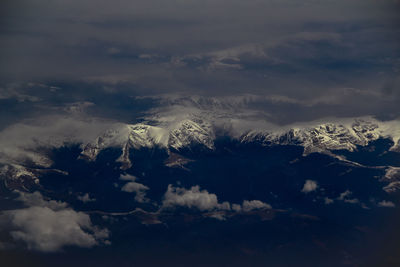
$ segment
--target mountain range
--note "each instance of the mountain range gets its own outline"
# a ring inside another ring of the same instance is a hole
[[[94,138],[85,140],[85,142],[78,142],[81,148],[80,158],[93,162],[101,152],[108,148],[121,149],[121,154],[117,160],[121,165],[121,169],[129,169],[134,163],[130,154],[134,150],[145,148],[157,148],[165,150],[169,155],[175,155],[167,164],[171,166],[181,166],[183,161],[188,161],[183,157],[175,157],[183,152],[195,148],[211,152],[215,149],[215,142],[222,138],[227,138],[233,142],[241,144],[256,144],[262,146],[291,145],[304,147],[303,156],[316,152],[327,154],[345,162],[349,162],[345,157],[336,155],[332,151],[345,150],[351,152],[356,151],[359,146],[366,146],[371,142],[381,138],[390,140],[393,144],[388,151],[400,151],[400,122],[396,120],[388,121],[382,121],[369,117],[324,120],[324,124],[319,121],[282,126],[259,122],[253,123],[241,118],[216,115],[209,113],[189,113],[182,116],[175,116],[172,121],[168,116],[148,117],[146,121],[135,124],[114,123],[103,129]],[[3,159],[1,172],[9,180],[29,177],[37,183],[41,172],[51,169],[52,160],[48,153],[49,149],[60,147],[69,143],[75,143],[70,136],[63,141],[51,142],[46,143],[37,141],[37,147],[22,148],[27,153],[18,153],[17,156],[7,155],[7,151],[3,151]]]

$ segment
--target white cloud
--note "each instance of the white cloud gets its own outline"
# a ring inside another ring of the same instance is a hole
[[[242,204],[242,210],[246,212],[249,211],[257,209],[271,209],[271,206],[268,204],[258,200],[254,200],[248,201],[249,200],[244,200]]]
[[[121,190],[125,192],[136,192],[134,193],[138,194],[140,193],[145,194],[144,190],[145,191],[149,189],[148,187],[142,184],[134,182],[129,182],[122,186]]]
[[[328,197],[325,197],[324,201],[326,205],[332,204],[334,201],[334,200]]]
[[[348,203],[355,204],[359,203],[359,200],[357,198],[354,198],[350,199],[344,199],[344,202]]]
[[[400,189],[400,181],[395,181],[388,184],[388,185],[383,187],[383,190],[388,193],[393,193]]]
[[[359,200],[356,198],[350,198],[350,197],[352,194],[352,192],[348,190],[347,190],[342,193],[341,193],[337,199],[343,201],[347,203],[355,204],[359,203]]]
[[[5,87],[0,87],[0,99],[15,99],[19,102],[37,102],[41,100],[39,97],[32,95],[26,94],[19,92],[19,88],[11,86],[12,87],[3,88]]]
[[[379,207],[387,207],[394,208],[395,206],[395,204],[393,202],[384,200],[382,202],[381,200],[378,204]]]
[[[97,200],[94,198],[90,198],[89,194],[87,193],[86,192],[83,196],[79,196],[77,197],[78,199],[79,200],[85,203],[89,202],[93,202]]]
[[[82,212],[78,212],[68,207],[66,203],[59,202],[52,200],[45,200],[38,191],[32,194],[22,193],[18,199],[31,207],[6,211],[1,216],[1,221],[7,221],[11,229],[9,232],[12,238],[16,241],[23,241],[29,249],[37,250],[47,252],[59,251],[65,246],[92,247],[101,243],[108,243],[107,239],[109,234],[108,229],[100,229],[92,224],[89,215]]]
[[[121,191],[127,192],[130,193],[135,193],[135,200],[141,203],[146,202],[149,200],[145,197],[146,195],[146,191],[150,188],[142,184],[135,182],[137,178],[134,176],[130,175],[126,174],[128,175],[121,175],[120,180],[131,181],[122,186]]]
[[[352,192],[348,190],[345,191],[339,195],[340,196],[336,199],[340,200],[343,200],[352,194]]]
[[[306,193],[308,193],[314,191],[318,188],[318,185],[316,181],[310,180],[306,180],[306,181],[301,191],[301,192]]]
[[[236,212],[240,212],[241,210],[241,205],[237,204],[232,204],[232,210]]]
[[[216,219],[220,221],[224,221],[226,220],[226,216],[225,218],[224,214],[217,213],[213,214],[212,214],[208,217]]]
[[[67,209],[55,211],[47,207],[34,206],[29,208],[15,210],[8,212],[12,225],[17,229],[10,232],[11,236],[16,240],[20,240],[25,242],[29,248],[46,252],[56,251],[60,250],[63,246],[73,245],[81,247],[91,247],[98,244],[98,239],[103,239],[108,237],[108,230],[100,230],[93,226],[88,215],[84,213],[75,211],[71,209]]]
[[[216,195],[208,192],[207,190],[200,190],[200,186],[194,186],[189,189],[181,188],[176,188],[169,184],[167,191],[164,196],[163,207],[165,208],[169,208],[177,206],[192,208],[196,208],[202,211],[217,210],[221,210],[239,212],[246,212],[257,209],[271,209],[271,206],[268,204],[258,200],[243,200],[242,205],[238,204],[231,204],[227,201],[220,203]]]
[[[230,210],[230,204],[227,202],[219,203],[216,195],[208,192],[207,190],[200,190],[200,186],[194,186],[189,189],[181,188],[176,188],[171,185],[169,185],[166,193],[165,193],[163,202],[162,206],[165,208],[171,208],[177,206],[192,208],[196,208],[202,211],[218,209],[226,210]]]
[[[127,181],[135,181],[137,178],[135,176],[127,174],[123,175],[123,173],[120,177],[120,180]]]
[[[45,207],[49,208],[53,210],[59,210],[67,208],[67,204],[63,202],[52,200],[45,200],[41,193],[37,191],[32,193],[28,193],[16,191],[21,195],[16,199],[24,203],[27,207],[36,206]]]
[[[50,167],[52,162],[46,155],[35,150],[40,147],[50,148],[63,146],[66,143],[87,143],[94,140],[101,133],[108,129],[120,125],[111,122],[88,117],[84,118],[67,117],[53,115],[55,116],[45,116],[25,121],[11,125],[0,132],[0,153],[3,157],[0,157],[0,162],[7,164],[15,164],[19,165],[26,160],[28,160],[41,166]]]
[[[94,103],[87,101],[80,101],[82,102],[78,102],[67,104],[63,111],[65,111],[71,114],[75,115],[79,115],[83,116],[87,109],[90,107],[95,105]]]

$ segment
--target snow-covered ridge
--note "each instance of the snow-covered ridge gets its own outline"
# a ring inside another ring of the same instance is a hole
[[[345,150],[354,151],[357,146],[365,146],[370,142],[382,138],[389,138],[393,140],[394,144],[391,150],[399,150],[400,128],[400,123],[397,121],[381,122],[371,118],[359,118],[357,119],[349,119],[341,122],[313,123],[306,125],[293,125],[283,128],[247,130],[239,134],[237,130],[231,125],[232,137],[242,143],[248,143],[257,142],[264,146],[273,145],[299,145],[305,148],[304,154],[334,150]],[[121,128],[109,130],[92,142],[85,145],[82,155],[89,159],[94,160],[99,152],[106,147],[114,146],[122,148],[123,153],[119,160],[130,166],[129,153],[130,148],[152,147],[157,146],[167,149],[179,150],[194,145],[201,145],[210,150],[214,150],[214,142],[217,137],[218,128],[222,123],[209,122],[195,117],[191,119],[186,118],[181,121],[176,121],[153,126],[145,124],[125,125]],[[229,123],[225,122],[224,127]]]
[[[149,148],[157,146],[168,149],[172,148],[178,150],[196,144],[203,145],[210,150],[214,149],[214,142],[215,136],[210,124],[203,124],[190,120],[185,120],[169,125],[164,125],[164,127],[147,125],[142,123],[131,125],[124,125],[115,129],[110,129],[93,141],[83,146],[82,156],[90,160],[94,160],[97,156],[99,152],[108,147],[120,147],[122,150],[122,154],[118,160],[123,163],[124,167],[130,167],[131,163],[129,159],[129,152],[130,148],[139,149],[144,147]]]
[[[138,124],[127,124],[111,122],[77,122],[73,120],[57,118],[56,123],[33,125],[16,125],[5,130],[0,133],[0,165],[18,166],[22,168],[12,168],[22,175],[29,175],[23,171],[26,161],[41,167],[50,168],[52,160],[40,148],[56,148],[68,143],[80,143],[82,150],[81,157],[90,160],[94,160],[102,150],[112,147],[121,149],[122,153],[118,161],[122,163],[122,168],[128,168],[132,166],[131,158],[129,154],[132,149],[159,147],[163,148],[170,152],[179,151],[183,149],[190,149],[194,146],[202,146],[206,149],[215,150],[215,140],[221,136],[228,136],[244,144],[255,142],[263,146],[276,145],[296,145],[303,146],[305,155],[314,152],[327,152],[340,149],[354,151],[358,146],[366,146],[369,142],[382,138],[392,139],[394,143],[391,150],[400,151],[400,120],[382,122],[370,117],[339,119],[326,119],[318,121],[281,126],[275,125],[260,119],[252,119],[247,113],[213,112],[179,108],[179,114],[174,110],[150,114],[146,121]],[[5,175],[6,169],[0,172]]]
[[[285,130],[275,131],[251,131],[241,137],[241,142],[252,142],[256,140],[266,145],[279,144],[295,144],[303,146],[305,149],[304,153],[307,154],[314,152],[322,152],[328,150],[345,150],[354,151],[357,146],[366,146],[370,142],[382,138],[389,138],[393,140],[394,144],[390,150],[395,150],[399,148],[400,128],[400,121],[380,122],[371,118],[361,118],[348,121],[333,123],[326,123],[307,126],[302,125],[289,127]]]

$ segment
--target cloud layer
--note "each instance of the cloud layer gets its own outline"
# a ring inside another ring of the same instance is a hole
[[[177,1],[143,0],[93,1],[37,1],[33,4],[27,0],[2,2],[3,15],[1,28],[0,99],[6,118],[0,118],[0,124],[46,112],[59,112],[58,107],[74,103],[91,103],[87,108],[102,116],[130,120],[139,107],[130,97],[148,95],[169,94],[225,96],[249,93],[270,98],[259,106],[278,117],[275,121],[290,122],[328,116],[352,116],[373,115],[392,118],[400,115],[398,105],[400,97],[399,88],[398,10],[400,2],[391,0],[315,1],[300,2],[292,0],[238,1]]]
[[[16,240],[22,241],[26,243],[29,249],[33,249],[48,252],[57,251],[66,246],[92,247],[98,244],[97,238],[104,238],[108,237],[107,231],[100,231],[94,228],[90,220],[89,216],[81,212],[76,212],[71,209],[67,209],[55,211],[47,207],[39,207],[37,206],[24,209],[8,212],[12,225],[17,229],[10,232],[11,236]]]
[[[88,215],[82,212],[78,212],[68,207],[66,203],[58,202],[51,200],[45,200],[39,192],[33,193],[22,193],[18,199],[28,206],[27,208],[3,211],[0,218],[4,224],[5,221],[10,235],[16,241],[21,241],[27,245],[28,249],[31,249],[46,252],[52,252],[61,250],[64,246],[92,247],[104,243],[108,243],[107,239],[109,235],[108,229],[101,229],[93,225]]]

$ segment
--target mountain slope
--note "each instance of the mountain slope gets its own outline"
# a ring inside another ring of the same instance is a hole
[[[264,146],[273,145],[298,145],[304,147],[304,155],[316,152],[325,152],[333,150],[343,150],[354,151],[357,146],[366,146],[370,142],[382,138],[388,138],[392,139],[394,143],[390,150],[399,150],[400,123],[396,125],[397,122],[382,122],[372,119],[367,120],[365,118],[341,123],[330,123],[318,124],[310,126],[302,126],[286,127],[286,129],[260,130],[251,130],[236,136],[230,136],[242,143],[248,143],[257,142]],[[103,149],[111,146],[120,147],[123,151],[120,161],[130,164],[128,155],[130,148],[152,147],[157,146],[162,147],[168,150],[173,149],[178,151],[182,149],[195,145],[201,145],[210,150],[214,150],[214,142],[216,138],[220,137],[217,133],[218,126],[214,125],[210,122],[199,121],[198,119],[185,119],[176,123],[164,125],[152,126],[144,124],[127,125],[120,129],[111,130],[98,137],[95,141],[85,145],[83,150],[82,155],[91,160],[95,159],[99,152]]]
[[[191,149],[195,146],[211,151],[215,150],[215,141],[221,137],[228,137],[242,144],[254,143],[262,146],[283,145],[295,145],[304,147],[304,156],[314,152],[324,153],[332,155],[331,151],[340,150],[355,151],[358,146],[364,146],[380,138],[392,139],[393,143],[390,151],[400,151],[400,121],[389,121],[383,122],[369,117],[325,120],[321,122],[312,122],[282,127],[274,125],[250,121],[234,115],[206,112],[204,113],[189,113],[176,116],[160,113],[146,122],[135,124],[126,124],[116,123],[112,124],[95,137],[80,139],[72,136],[73,132],[70,128],[64,143],[62,139],[63,133],[57,134],[58,142],[35,141],[39,138],[35,136],[29,137],[34,141],[28,146],[18,145],[15,149],[11,147],[3,148],[1,152],[3,157],[0,163],[4,166],[1,170],[2,176],[18,179],[22,176],[36,177],[34,168],[50,168],[52,159],[45,151],[61,146],[76,139],[75,143],[80,143],[81,150],[80,157],[91,161],[95,161],[100,152],[108,148],[120,148],[122,152],[117,161],[121,163],[121,169],[129,169],[132,165],[130,153],[141,148],[158,148],[165,149],[169,154]],[[339,159],[347,161],[344,157],[334,156]],[[29,135],[23,142],[28,144]],[[169,162],[169,166],[175,166],[173,162]],[[42,137],[48,140],[52,137]],[[47,149],[42,148],[47,144]]]

